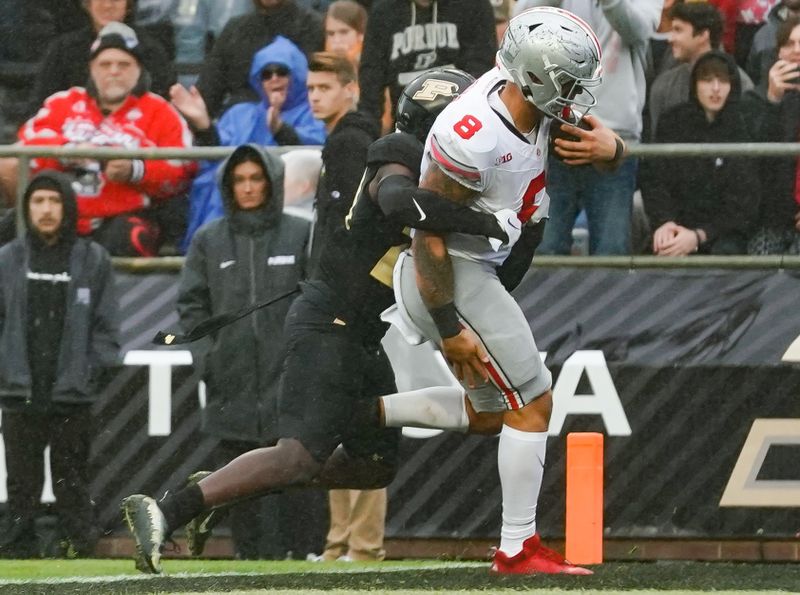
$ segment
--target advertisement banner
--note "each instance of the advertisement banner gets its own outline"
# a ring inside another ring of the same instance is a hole
[[[608,536],[692,537],[794,536],[800,528],[800,399],[800,365],[781,360],[800,333],[800,316],[795,305],[800,291],[800,272],[792,270],[564,268],[533,270],[515,292],[554,378],[554,405],[544,482],[538,510],[540,531],[548,538],[564,535],[565,441],[568,432],[596,431],[605,433],[605,531]],[[126,364],[114,370],[94,409],[98,428],[92,451],[93,491],[101,521],[108,527],[119,527],[118,500],[131,493],[160,493],[211,462],[215,441],[199,433],[199,378],[183,354],[154,348],[148,343],[158,330],[175,329],[177,274],[118,274]],[[390,491],[387,537],[497,537],[500,525],[500,490],[496,464],[497,438],[442,433],[428,438],[403,438],[402,464]]]

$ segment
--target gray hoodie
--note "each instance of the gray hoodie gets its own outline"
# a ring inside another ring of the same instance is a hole
[[[254,144],[239,146],[219,169],[217,175],[226,215],[203,226],[193,238],[181,273],[177,306],[182,328],[187,332],[211,316],[238,310],[246,306],[292,290],[305,275],[306,255],[310,223],[305,219],[283,214],[283,163],[280,158]],[[203,417],[203,430],[222,439],[267,443],[275,439],[276,402],[284,352],[283,323],[292,299],[286,299],[262,309],[220,330],[212,337],[192,345],[195,364],[201,368],[207,385],[207,404]],[[261,161],[271,183],[271,194],[263,208],[242,212],[235,206],[230,179],[232,171],[231,159],[249,151]]]
[[[68,270],[54,275],[53,284],[65,282],[63,326],[53,359],[55,366],[54,382],[48,395],[50,402],[34,402],[28,340],[29,308],[34,306],[29,291],[31,280],[40,282],[50,271],[37,266],[33,263],[43,250],[35,232],[14,240],[0,249],[0,398],[3,408],[47,410],[53,404],[57,406],[82,405],[91,403],[95,396],[94,378],[99,367],[117,364],[119,356],[118,312],[111,261],[105,249],[87,239],[75,237],[77,210],[75,195],[65,177],[57,172],[44,170],[32,182],[32,186],[45,179],[59,187],[64,207],[60,244]],[[27,215],[30,196],[30,186],[25,200],[26,224],[30,225]]]

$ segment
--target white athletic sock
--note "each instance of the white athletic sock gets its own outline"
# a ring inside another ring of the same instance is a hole
[[[385,423],[386,427],[398,427],[407,426],[462,431],[468,430],[469,421],[466,410],[464,390],[460,387],[446,386],[439,386],[392,394],[381,397],[384,407]]]
[[[503,425],[498,445],[498,466],[502,490],[502,522],[500,550],[510,557],[522,551],[523,542],[536,532],[536,509],[542,481],[546,448],[547,432],[525,432]]]

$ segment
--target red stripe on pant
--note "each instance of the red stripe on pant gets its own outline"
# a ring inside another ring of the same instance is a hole
[[[490,361],[486,365],[487,370],[497,388],[501,390],[505,397],[509,405],[511,410],[516,410],[522,407],[521,399],[516,395],[517,391],[507,386],[494,366]]]

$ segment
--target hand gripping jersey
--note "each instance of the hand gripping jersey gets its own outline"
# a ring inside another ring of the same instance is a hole
[[[531,220],[535,222],[547,215],[549,199],[545,191],[549,128],[550,120],[544,117],[530,140],[515,128],[507,111],[498,95],[505,82],[496,67],[485,74],[438,116],[427,139],[421,170],[425,171],[434,162],[450,177],[469,188],[481,193],[471,208],[491,214],[505,208],[515,210],[522,225]],[[455,233],[447,234],[448,253],[474,261],[500,265],[507,257],[513,245],[505,245],[495,252],[485,237]]]

